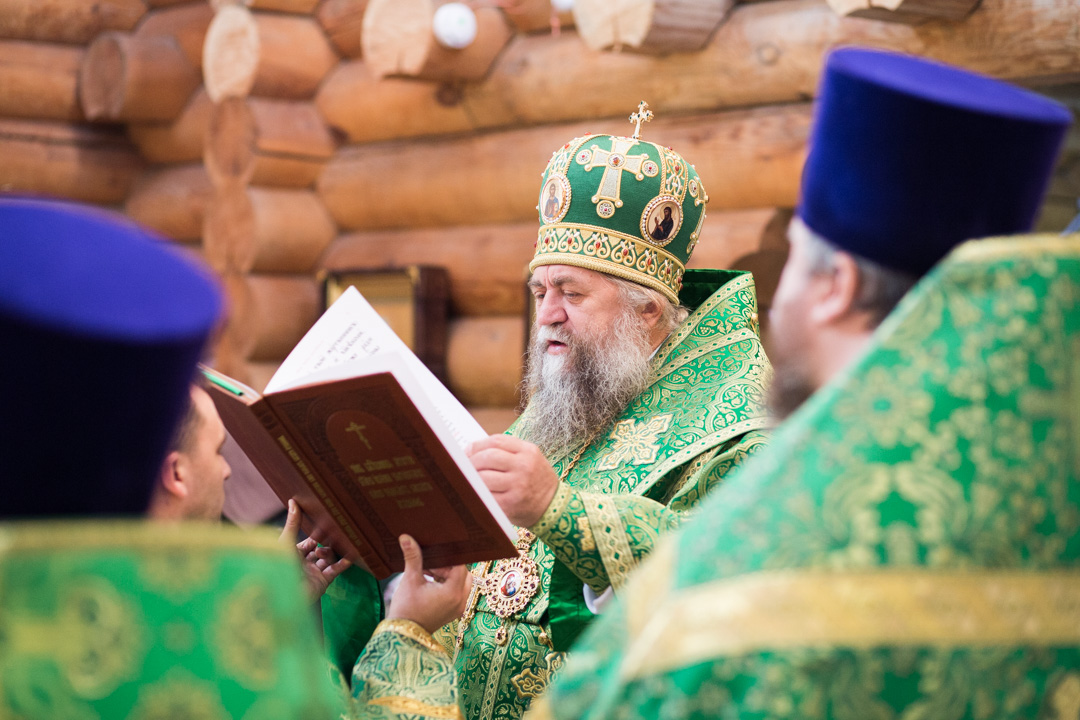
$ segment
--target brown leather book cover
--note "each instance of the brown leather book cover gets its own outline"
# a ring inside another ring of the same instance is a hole
[[[280,391],[266,396],[206,368],[215,403],[227,428],[283,502],[294,496],[305,511],[303,527],[308,534],[382,578],[405,567],[396,538],[403,533],[411,534],[423,548],[425,566],[438,567],[510,557],[516,553],[514,543],[445,445],[391,371],[382,372]]]

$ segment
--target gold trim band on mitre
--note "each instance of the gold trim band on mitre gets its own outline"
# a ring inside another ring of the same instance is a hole
[[[893,646],[940,646],[993,647],[1023,645],[1080,645],[1080,572],[880,570],[831,572],[794,570],[756,573],[674,591],[640,628],[629,628],[630,645],[620,671],[628,680],[661,673],[714,659],[758,652],[837,647],[856,649]]]
[[[663,249],[636,237],[601,227],[571,223],[553,223],[540,227],[533,260],[529,264],[530,272],[543,265],[562,264],[586,268],[632,281],[658,291],[677,304],[685,267],[677,257]]]

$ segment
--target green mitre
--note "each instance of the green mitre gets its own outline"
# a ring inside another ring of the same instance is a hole
[[[653,117],[644,101],[630,118],[637,126],[634,136],[588,135],[571,140],[554,153],[544,173],[538,208],[541,225],[530,271],[542,265],[575,265],[627,279],[658,291],[677,303],[685,266],[699,238],[708,197],[696,170],[672,149],[639,139],[641,123]]]

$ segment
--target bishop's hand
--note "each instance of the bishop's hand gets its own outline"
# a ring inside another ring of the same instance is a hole
[[[405,569],[387,612],[387,619],[402,619],[414,621],[430,633],[462,615],[472,586],[473,578],[464,565],[437,569],[424,569],[421,548],[415,540],[407,535],[401,535],[398,540],[405,559]]]
[[[515,437],[499,434],[473,443],[467,451],[471,461],[501,507],[511,521],[519,527],[530,527],[538,521],[550,504],[558,487],[559,479],[551,465],[538,447],[533,444]]]

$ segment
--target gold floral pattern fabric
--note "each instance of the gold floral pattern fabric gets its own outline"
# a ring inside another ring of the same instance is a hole
[[[117,522],[27,522],[0,524],[0,717],[33,720],[123,718],[131,720],[177,718],[194,720],[339,718],[345,710],[344,698],[333,690],[317,640],[317,628],[304,597],[302,581],[294,552],[279,545],[275,535],[200,525],[168,526]]]
[[[562,511],[548,514],[532,529],[541,540],[530,545],[528,556],[539,568],[540,590],[513,618],[499,619],[483,597],[466,629],[456,662],[462,709],[469,720],[517,719],[549,682],[563,662],[562,646],[553,641],[552,626],[565,612],[584,612],[583,583],[601,591],[614,583],[616,588],[665,531],[675,526],[681,515],[739,463],[764,446],[766,420],[762,400],[771,369],[756,332],[756,302],[753,281],[748,273],[714,271],[707,276],[712,284],[695,311],[657,351],[651,385],[602,436],[583,451],[575,463],[569,457],[552,459],[557,474],[568,470],[556,503]],[[565,582],[552,579],[557,560],[562,562]],[[687,271],[688,281],[703,277],[700,271]]]
[[[354,669],[352,687],[354,716],[366,720],[420,718],[433,718],[459,720],[462,716],[458,703],[452,658],[426,631],[411,621],[384,620],[376,629]]]
[[[1080,354],[1080,237],[1035,236],[970,242],[954,251],[911,292],[875,334],[868,352],[800,409],[772,439],[771,446],[726,480],[633,576],[616,604],[589,630],[537,710],[539,717],[790,718],[881,719],[1076,718],[1080,709]]]

